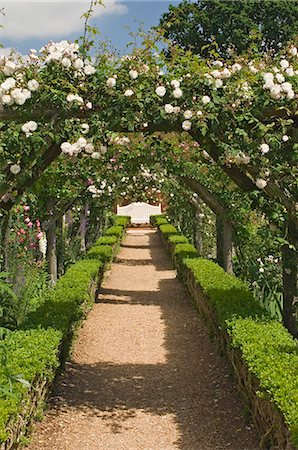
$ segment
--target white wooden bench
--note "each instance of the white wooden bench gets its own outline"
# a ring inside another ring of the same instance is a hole
[[[117,205],[117,215],[131,216],[131,224],[145,224],[150,223],[150,215],[158,215],[162,214],[161,209],[161,204],[155,206],[142,202],[135,202],[125,206],[121,206]]]

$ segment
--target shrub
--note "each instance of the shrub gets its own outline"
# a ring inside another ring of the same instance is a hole
[[[117,236],[116,236],[110,235],[112,236],[102,236],[97,239],[95,243],[95,246],[104,245],[109,245],[113,246],[118,243],[118,239]]]
[[[126,228],[130,222],[130,217],[128,216],[119,216],[115,215],[117,216],[113,216],[112,221],[114,226],[123,226],[121,227]]]
[[[198,258],[185,260],[185,264],[191,271],[216,312],[220,327],[226,330],[231,340],[231,346],[239,350],[248,370],[258,381],[262,389],[257,395],[264,397],[274,404],[283,416],[290,430],[293,443],[298,447],[298,361],[297,342],[282,325],[276,320],[269,318],[268,314],[253,297],[246,284],[232,275],[228,274],[216,264],[207,260]]]
[[[0,395],[0,442],[5,442],[9,434],[6,426],[8,422],[17,421],[26,404],[23,399],[28,392],[28,386],[22,382],[18,381],[20,378],[33,385],[36,379],[52,381],[56,370],[59,364],[58,351],[62,335],[59,331],[52,329],[45,330],[37,329],[22,331],[15,331],[9,334],[1,344],[8,357],[6,365],[0,364],[0,384],[1,388]],[[13,392],[9,391],[9,374],[11,374],[10,380],[12,383]]]
[[[104,235],[109,236],[116,236],[120,238],[123,234],[123,227],[119,225],[115,225],[107,229],[104,233]]]
[[[187,244],[189,243],[188,239],[184,236],[183,235],[173,234],[175,235],[170,235],[168,238],[169,242],[173,243],[174,244]]]
[[[174,253],[175,258],[179,261],[182,261],[187,258],[197,258],[198,256],[197,250],[196,249],[192,244],[182,243],[183,244],[178,244],[175,246]]]
[[[166,224],[170,223],[168,221],[164,215],[153,215],[151,216],[150,217],[150,221],[151,225],[156,226],[163,225],[161,224]]]
[[[246,317],[250,315],[254,316],[258,315],[263,316],[265,312],[257,301],[253,297],[252,293],[250,292],[246,283],[232,275],[225,272],[223,268],[211,261],[201,258],[198,258],[185,261],[185,265],[191,270],[197,283],[201,286],[203,290],[216,310],[218,318],[223,325],[226,320],[231,318],[235,314],[242,317]]]
[[[173,225],[169,224],[162,224],[164,225],[160,225],[159,228],[163,235],[167,238],[171,235],[175,234],[179,234],[178,231]]]
[[[113,247],[109,245],[101,245],[99,246],[95,246],[90,249],[87,253],[87,258],[92,259],[98,259],[105,263],[106,263],[112,260],[113,256]]]
[[[79,319],[83,313],[80,305],[85,302],[90,302],[92,298],[91,285],[96,283],[99,272],[103,270],[103,263],[97,260],[88,259],[79,261],[68,269],[65,275],[60,278],[54,288],[48,292],[44,302],[38,309],[29,315],[28,319],[25,323],[25,328],[35,328],[39,327],[46,328],[51,327],[60,330],[64,333],[69,329],[71,323]]]

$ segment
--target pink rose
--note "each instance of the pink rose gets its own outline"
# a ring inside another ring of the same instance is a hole
[[[28,224],[30,221],[29,217],[28,219],[27,217],[25,220],[25,224],[26,222]]]
[[[21,235],[22,234],[26,234],[25,230],[22,228],[20,230]]]
[[[36,236],[36,239],[39,240],[43,237],[43,232],[39,232]]]
[[[26,212],[30,210],[30,206],[26,205],[24,207],[24,211],[26,211]]]
[[[36,222],[36,226],[39,227],[40,227],[40,222],[37,218]]]

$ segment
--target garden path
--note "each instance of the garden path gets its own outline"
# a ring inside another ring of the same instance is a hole
[[[183,287],[175,278],[176,274],[154,230],[144,229],[129,229],[124,240],[123,246],[102,287],[98,300],[83,325],[75,345],[72,358],[60,378],[44,420],[35,425],[29,450],[36,450],[190,450],[224,449],[237,450],[254,450],[258,448],[256,431],[247,418],[243,417],[242,404],[239,398],[226,361],[209,340],[205,325],[195,312]]]

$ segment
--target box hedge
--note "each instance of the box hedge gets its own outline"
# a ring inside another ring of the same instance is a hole
[[[93,247],[87,252],[87,253],[86,257],[90,259],[96,259],[100,260],[104,263],[106,263],[110,262],[113,258],[113,247],[109,245],[103,245],[97,246],[97,245]]]
[[[196,258],[198,257],[198,253],[196,249],[192,244],[184,243],[179,243],[181,244],[176,244],[174,250],[174,256],[176,260],[181,261],[185,259],[186,258]]]
[[[0,438],[0,443],[10,442],[10,444],[4,444],[5,448],[13,442],[17,442],[26,431],[26,427],[30,423],[46,392],[48,384],[54,379],[57,369],[64,360],[67,355],[75,326],[92,304],[97,286],[103,275],[106,259],[112,259],[114,246],[119,243],[124,231],[122,225],[116,225],[107,230],[107,235],[100,238],[100,243],[105,244],[91,248],[88,253],[88,258],[79,261],[70,267],[53,288],[48,290],[43,302],[35,311],[31,312],[21,331],[12,331],[4,341],[0,341],[1,346],[0,350],[8,356],[6,365],[0,367]],[[14,375],[19,375],[32,385],[29,387],[15,380],[13,384],[13,392],[10,396],[7,392],[9,385],[8,372]]]
[[[166,239],[171,235],[175,234],[179,234],[178,230],[172,225],[170,224],[163,224],[159,226],[159,228],[163,235]]]
[[[95,243],[95,246],[106,245],[114,246],[115,245],[118,243],[118,239],[117,236],[116,236],[110,235],[112,236],[102,236],[97,239]]]
[[[116,225],[107,229],[104,233],[105,236],[111,236],[122,237],[124,230],[123,226],[117,225]]]
[[[173,235],[169,235],[168,239],[170,243],[175,244],[187,244],[189,243],[188,239],[184,236],[179,234],[175,234]]]
[[[241,379],[242,389],[246,390],[245,396],[253,401],[259,397],[271,405],[271,410],[267,406],[264,413],[259,413],[257,408],[252,407],[253,413],[264,414],[263,423],[267,428],[262,438],[263,444],[276,447],[276,442],[279,448],[292,448],[292,444],[298,449],[298,340],[294,339],[281,323],[271,318],[254,297],[247,284],[233,275],[226,273],[222,268],[212,261],[196,257],[195,251],[190,249],[191,257],[188,257],[186,243],[179,244],[180,235],[169,233],[169,227],[161,224],[160,230],[174,246],[172,251],[178,261],[178,273],[191,273],[198,290],[199,298],[203,294],[205,303],[210,305],[213,312],[212,316],[207,320],[212,320],[218,334],[222,336],[222,342],[228,343],[224,336],[229,336],[227,353],[232,360],[232,349],[238,354],[248,373],[248,379]],[[183,276],[184,279],[192,292],[192,283],[187,276]],[[274,411],[278,411],[283,419],[283,423],[276,419]],[[253,380],[255,380],[259,388],[253,393]],[[238,378],[245,377],[244,373],[240,370]],[[265,416],[269,410],[272,411],[272,417]],[[286,425],[289,431],[280,430]],[[288,437],[290,433],[291,443],[289,444]],[[233,365],[236,372],[235,359]],[[256,418],[259,425],[260,418]]]

